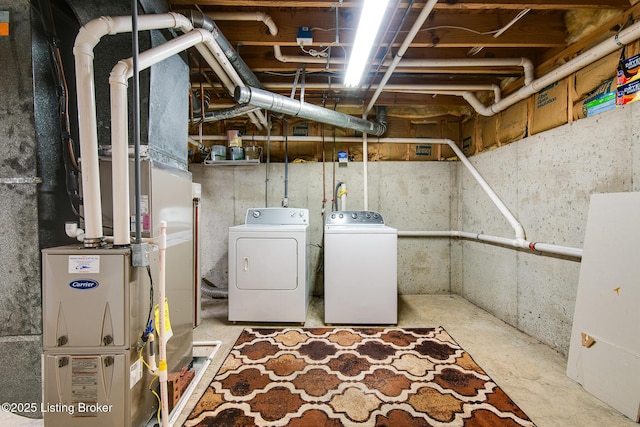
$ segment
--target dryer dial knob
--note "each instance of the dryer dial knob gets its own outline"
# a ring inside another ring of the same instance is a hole
[[[253,215],[254,218],[256,218],[260,217],[261,214],[260,211],[253,211],[252,215]]]
[[[353,219],[357,219],[358,218],[358,214],[355,212],[354,211],[351,215],[351,216]]]

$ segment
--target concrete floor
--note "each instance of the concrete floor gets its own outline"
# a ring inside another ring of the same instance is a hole
[[[474,359],[488,374],[525,412],[540,427],[601,427],[634,426],[638,425],[615,410],[584,391],[581,386],[565,376],[566,358],[543,344],[499,320],[460,297],[455,295],[401,295],[399,306],[399,327],[424,327],[443,326],[447,331]],[[244,327],[266,325],[230,324],[227,320],[227,302],[223,300],[205,300],[203,304],[202,323],[194,330],[194,341],[223,341],[221,346],[177,421],[176,425],[182,425],[220,366]],[[323,299],[313,298],[305,327],[323,327]],[[0,424],[21,427],[43,426],[42,420],[33,420],[0,412]]]
[[[639,426],[615,410],[583,390],[581,386],[565,376],[566,358],[547,346],[501,321],[457,295],[400,295],[398,327],[424,327],[443,326],[447,331],[502,388],[539,427],[600,427]],[[239,324],[229,324],[227,320],[227,305],[225,300],[203,301],[203,322],[194,332],[194,341],[221,340],[223,344],[178,420],[178,425],[182,424],[213,377],[244,327],[261,325]],[[313,298],[304,327],[323,327],[323,299]]]

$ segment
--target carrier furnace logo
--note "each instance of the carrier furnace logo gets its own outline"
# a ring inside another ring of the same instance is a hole
[[[79,279],[81,280],[76,280],[69,283],[69,286],[74,289],[93,289],[99,286],[99,284],[97,281],[88,279]]]

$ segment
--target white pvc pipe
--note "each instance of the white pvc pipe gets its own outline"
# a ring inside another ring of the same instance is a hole
[[[396,54],[392,62],[387,69],[381,80],[368,105],[364,111],[363,116],[366,117],[373,107],[384,87],[395,70],[398,64],[409,47],[411,43],[421,29],[424,23],[432,11],[438,0],[427,0],[427,1]]]
[[[451,59],[406,59],[400,62],[398,67],[418,68],[419,67],[435,68],[450,67],[488,67],[501,66],[506,67],[510,66],[523,68],[525,85],[529,84],[534,78],[534,67],[532,61],[526,58],[522,57],[520,58],[473,58]],[[261,12],[213,12],[206,15],[216,21],[226,20],[239,21],[256,21],[264,23],[272,36],[276,36],[279,30],[274,20],[268,14]],[[344,64],[348,61],[344,58],[327,58],[307,56],[302,57],[282,54],[280,45],[274,45],[274,57],[281,62],[299,63],[336,64]],[[392,63],[392,60],[384,60],[381,65],[388,66]]]
[[[491,116],[538,92],[549,85],[555,83],[594,62],[619,49],[625,45],[634,41],[640,38],[640,22],[636,22],[616,35],[608,39],[583,53],[557,68],[540,78],[533,81],[516,92],[497,102],[490,106],[486,106],[479,101],[473,93],[466,93],[464,97],[480,115]]]
[[[456,144],[455,142],[449,139],[414,138],[406,138],[402,142],[413,143],[419,143],[440,144],[449,146],[485,192],[514,229],[516,239],[525,240],[525,232],[523,227],[500,198],[493,190],[471,163],[463,152]]]
[[[460,238],[515,247],[529,249],[533,251],[543,252],[579,258],[581,258],[583,253],[583,249],[535,242],[517,239],[512,239],[489,235],[457,231],[402,231],[398,230],[398,237],[450,237]]]
[[[215,21],[222,21],[226,20],[239,21],[256,21],[264,23],[272,36],[276,36],[278,33],[278,28],[274,20],[266,13],[255,11],[257,12],[217,12],[207,13],[206,15]]]
[[[385,143],[402,143],[433,144],[448,145],[472,175],[509,223],[514,228],[516,239],[525,240],[525,232],[522,226],[500,198],[493,190],[471,163],[462,151],[458,147],[455,142],[449,139],[415,138],[381,138],[376,142]],[[318,136],[316,137],[289,137],[289,140],[304,142],[317,142],[322,141],[322,137]],[[336,137],[336,142],[357,143],[363,142],[364,138],[354,137]],[[224,136],[203,136],[202,140],[225,140]],[[271,141],[275,141],[284,140],[285,137],[271,136]],[[254,136],[256,141],[264,141],[265,137]],[[365,150],[363,151],[363,162],[367,158]],[[367,208],[367,202],[365,202],[365,211]],[[365,177],[365,186],[367,181]],[[197,138],[197,136],[191,136]]]
[[[340,210],[344,211],[347,210],[346,203],[347,195],[346,184],[342,183],[340,187],[340,194],[341,192],[340,199]]]
[[[363,198],[363,208],[365,211],[368,210],[368,137],[367,133],[363,132],[362,136],[363,158],[363,187],[364,191]],[[366,115],[363,115],[363,119],[366,119]]]
[[[438,94],[447,94],[461,96],[466,92],[471,91],[493,91],[495,100],[501,100],[501,90],[499,86],[495,84],[461,84],[457,85],[445,84],[418,84],[414,85],[406,84],[387,84],[384,89],[385,92],[421,93]],[[263,83],[264,88],[269,90],[286,89],[290,89],[292,84],[281,82]],[[323,83],[305,83],[305,89],[326,89],[327,85]],[[353,88],[348,88],[341,84],[332,84],[332,90],[338,91],[345,90],[353,90]],[[202,87],[220,87],[220,85],[212,85],[206,82]],[[201,84],[193,84],[193,88],[199,88]],[[376,84],[370,87],[375,89],[379,86]]]
[[[393,59],[392,63],[388,67],[372,97],[367,107],[364,109],[362,117],[366,119],[368,114],[371,110],[385,86],[395,70],[402,57],[420,30],[422,26],[435,6],[438,0],[427,0],[419,15],[414,22],[410,30]],[[363,133],[362,141],[363,149],[363,163],[364,191],[363,197],[365,210],[368,210],[368,146],[366,133]]]
[[[82,166],[83,204],[86,230],[85,241],[90,245],[103,239],[101,194],[99,172],[97,127],[93,59],[93,50],[103,36],[132,31],[132,22],[131,17],[101,17],[91,21],[82,27],[76,37],[73,50],[75,60],[78,113],[79,137]],[[138,22],[139,31],[146,30],[170,28],[177,28],[183,31],[189,31],[193,28],[187,18],[174,12],[165,14],[140,16]]]
[[[525,240],[525,232],[523,227],[498,196],[452,140],[446,139],[412,138],[380,138],[378,142],[383,143],[404,143],[437,144],[447,145],[452,148],[458,157],[513,228],[515,232],[515,238],[504,238],[474,233],[455,231],[403,232],[405,236],[413,235],[427,237],[458,237],[494,243],[521,248],[528,248],[532,250],[576,257],[582,257],[582,249],[535,242]],[[322,142],[322,136],[293,137],[289,136],[289,140],[304,142]],[[361,143],[364,138],[354,137],[335,137],[336,142],[347,143]],[[202,136],[202,140],[219,141],[227,140],[226,136],[209,136]],[[284,141],[285,136],[271,136],[270,141]],[[268,137],[260,136],[254,136],[255,141],[266,141]],[[368,202],[365,202],[365,210],[368,210]],[[189,138],[201,138],[193,135]],[[367,185],[366,177],[363,184]],[[363,151],[363,159],[366,157]]]
[[[112,163],[113,213],[113,222],[114,244],[119,245],[126,245],[130,243],[129,175],[128,168],[128,115],[127,92],[127,81],[133,74],[133,62],[130,58],[118,62],[112,70],[109,78],[111,101],[111,107]],[[213,40],[213,35],[204,29],[197,29],[169,41],[139,54],[138,61],[140,71],[173,55],[183,51],[208,39]]]
[[[169,417],[168,402],[168,389],[167,385],[168,377],[166,354],[166,343],[165,334],[166,330],[165,321],[165,302],[166,280],[165,265],[166,267],[166,245],[167,247],[166,232],[167,225],[166,221],[160,221],[159,240],[159,265],[158,302],[157,304],[159,312],[158,319],[158,326],[157,330],[159,339],[158,367],[160,388],[161,410],[161,419],[163,427],[168,426]]]
[[[231,64],[220,46],[216,43],[215,39],[212,37],[204,41],[204,45],[212,52],[214,57],[219,63],[230,78],[233,87],[227,87],[231,94],[233,94],[236,86],[245,87],[247,86]],[[257,119],[251,121],[260,129],[268,125],[267,119],[261,111],[257,111],[254,113],[248,113],[251,118],[254,114]]]

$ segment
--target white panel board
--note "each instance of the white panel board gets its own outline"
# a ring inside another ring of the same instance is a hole
[[[586,230],[567,369],[567,375],[581,384],[586,390],[637,422],[640,418],[640,259],[637,246],[640,236],[640,192],[594,194],[591,200]]]

